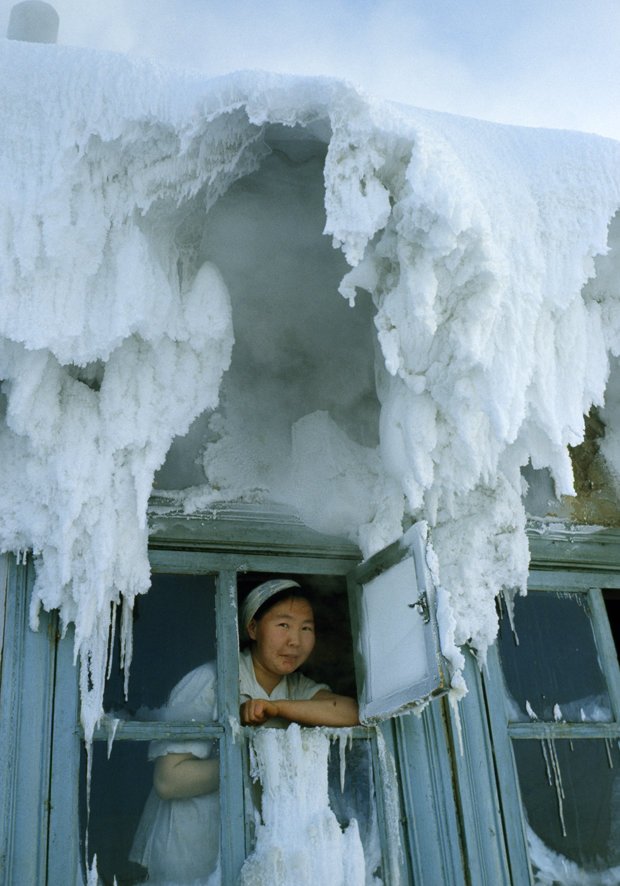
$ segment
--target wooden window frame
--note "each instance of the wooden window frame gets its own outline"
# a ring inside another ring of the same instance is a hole
[[[494,886],[532,882],[512,741],[548,729],[548,724],[507,724],[504,693],[496,648],[491,648],[482,673],[472,654],[466,653],[466,678],[470,691],[455,712],[444,699],[431,702],[420,716],[396,717],[379,728],[398,769],[403,850],[399,865],[402,884],[433,886],[438,881],[459,886],[472,882]],[[84,886],[79,838],[79,761],[82,744],[78,724],[78,698],[71,629],[60,641],[56,614],[41,613],[39,632],[29,630],[29,605],[34,575],[33,563],[0,556],[0,601],[4,603],[0,716],[0,880]],[[283,511],[242,506],[223,508],[189,517],[160,500],[151,509],[151,559],[154,571],[193,571],[198,563],[222,570],[218,593],[230,600],[228,575],[247,570],[345,575],[361,560],[359,549],[345,541],[313,532]],[[600,588],[620,586],[620,532],[610,530],[593,534],[534,530],[530,534],[534,581],[557,587],[557,572],[568,573],[590,600],[597,624],[607,625]],[[619,737],[616,724],[554,724],[556,737],[578,726],[582,736]],[[617,674],[606,675],[617,720],[620,712],[620,682]],[[232,649],[236,642],[234,619],[225,618],[220,630]],[[615,657],[608,627],[597,640]],[[242,861],[239,841],[229,848],[233,867]],[[226,676],[233,699],[236,676],[233,667]],[[129,722],[117,729],[116,741],[132,730]],[[226,765],[239,771],[232,756]]]
[[[28,628],[28,609],[34,578],[34,563],[18,564],[13,556],[0,557],[0,585],[6,598],[0,713],[7,713],[0,728],[2,747],[10,748],[0,779],[1,797],[0,849],[8,882],[16,878],[27,882],[48,883],[65,882],[70,886],[83,886],[86,880],[79,822],[81,731],[78,726],[78,676],[73,661],[73,638],[70,629],[62,640],[57,631],[57,613],[42,613],[39,632]],[[238,638],[236,614],[236,575],[247,571],[346,576],[361,558],[358,549],[349,543],[313,532],[288,516],[270,511],[258,518],[255,509],[235,508],[218,519],[202,515],[193,519],[178,515],[155,516],[149,555],[153,572],[179,574],[217,574],[216,625],[221,676],[218,682],[219,725],[210,727],[182,726],[185,735],[214,731],[222,742],[220,759],[223,770],[221,797],[222,820],[236,823],[226,829],[227,837],[222,843],[223,882],[233,882],[246,856],[248,831],[243,803],[243,741],[233,740],[233,722],[238,716]],[[112,728],[115,741],[147,741],[170,732],[168,724],[122,721],[114,726],[111,718],[103,718],[94,740],[106,742]],[[355,738],[372,741],[379,830],[385,834],[387,812],[376,779],[379,763],[375,728],[356,727],[350,731]],[[385,864],[400,866],[399,873],[388,871],[387,878],[409,883],[407,855],[385,857]],[[389,748],[392,730],[387,730]]]

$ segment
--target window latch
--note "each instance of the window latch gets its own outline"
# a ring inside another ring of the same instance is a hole
[[[428,624],[430,621],[430,616],[428,600],[426,592],[422,592],[418,598],[414,603],[408,604],[409,608],[417,609],[421,617],[424,624]]]

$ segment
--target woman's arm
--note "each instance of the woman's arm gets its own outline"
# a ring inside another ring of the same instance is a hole
[[[342,727],[359,725],[359,717],[358,706],[354,699],[324,690],[319,690],[311,700],[280,700],[250,699],[241,705],[240,714],[242,724],[255,726],[262,725],[271,718],[278,717],[307,726],[325,726]]]
[[[155,791],[161,799],[169,800],[174,799],[184,799],[210,793],[218,789],[219,783],[219,758],[200,759],[189,753],[183,754],[170,753],[164,756],[158,757],[155,763],[154,780]]]

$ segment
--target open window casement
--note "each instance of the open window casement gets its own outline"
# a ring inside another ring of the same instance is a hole
[[[403,713],[430,698],[447,691],[449,683],[446,666],[441,653],[437,626],[435,586],[427,562],[427,523],[420,521],[412,526],[401,538],[359,565],[349,576],[349,589],[352,617],[357,623],[356,676],[359,689],[360,722],[368,724]]]

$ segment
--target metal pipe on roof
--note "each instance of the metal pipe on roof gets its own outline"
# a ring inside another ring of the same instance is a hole
[[[58,38],[59,22],[58,14],[52,5],[42,0],[24,0],[12,7],[7,30],[7,38],[13,40],[42,43],[56,43]]]

